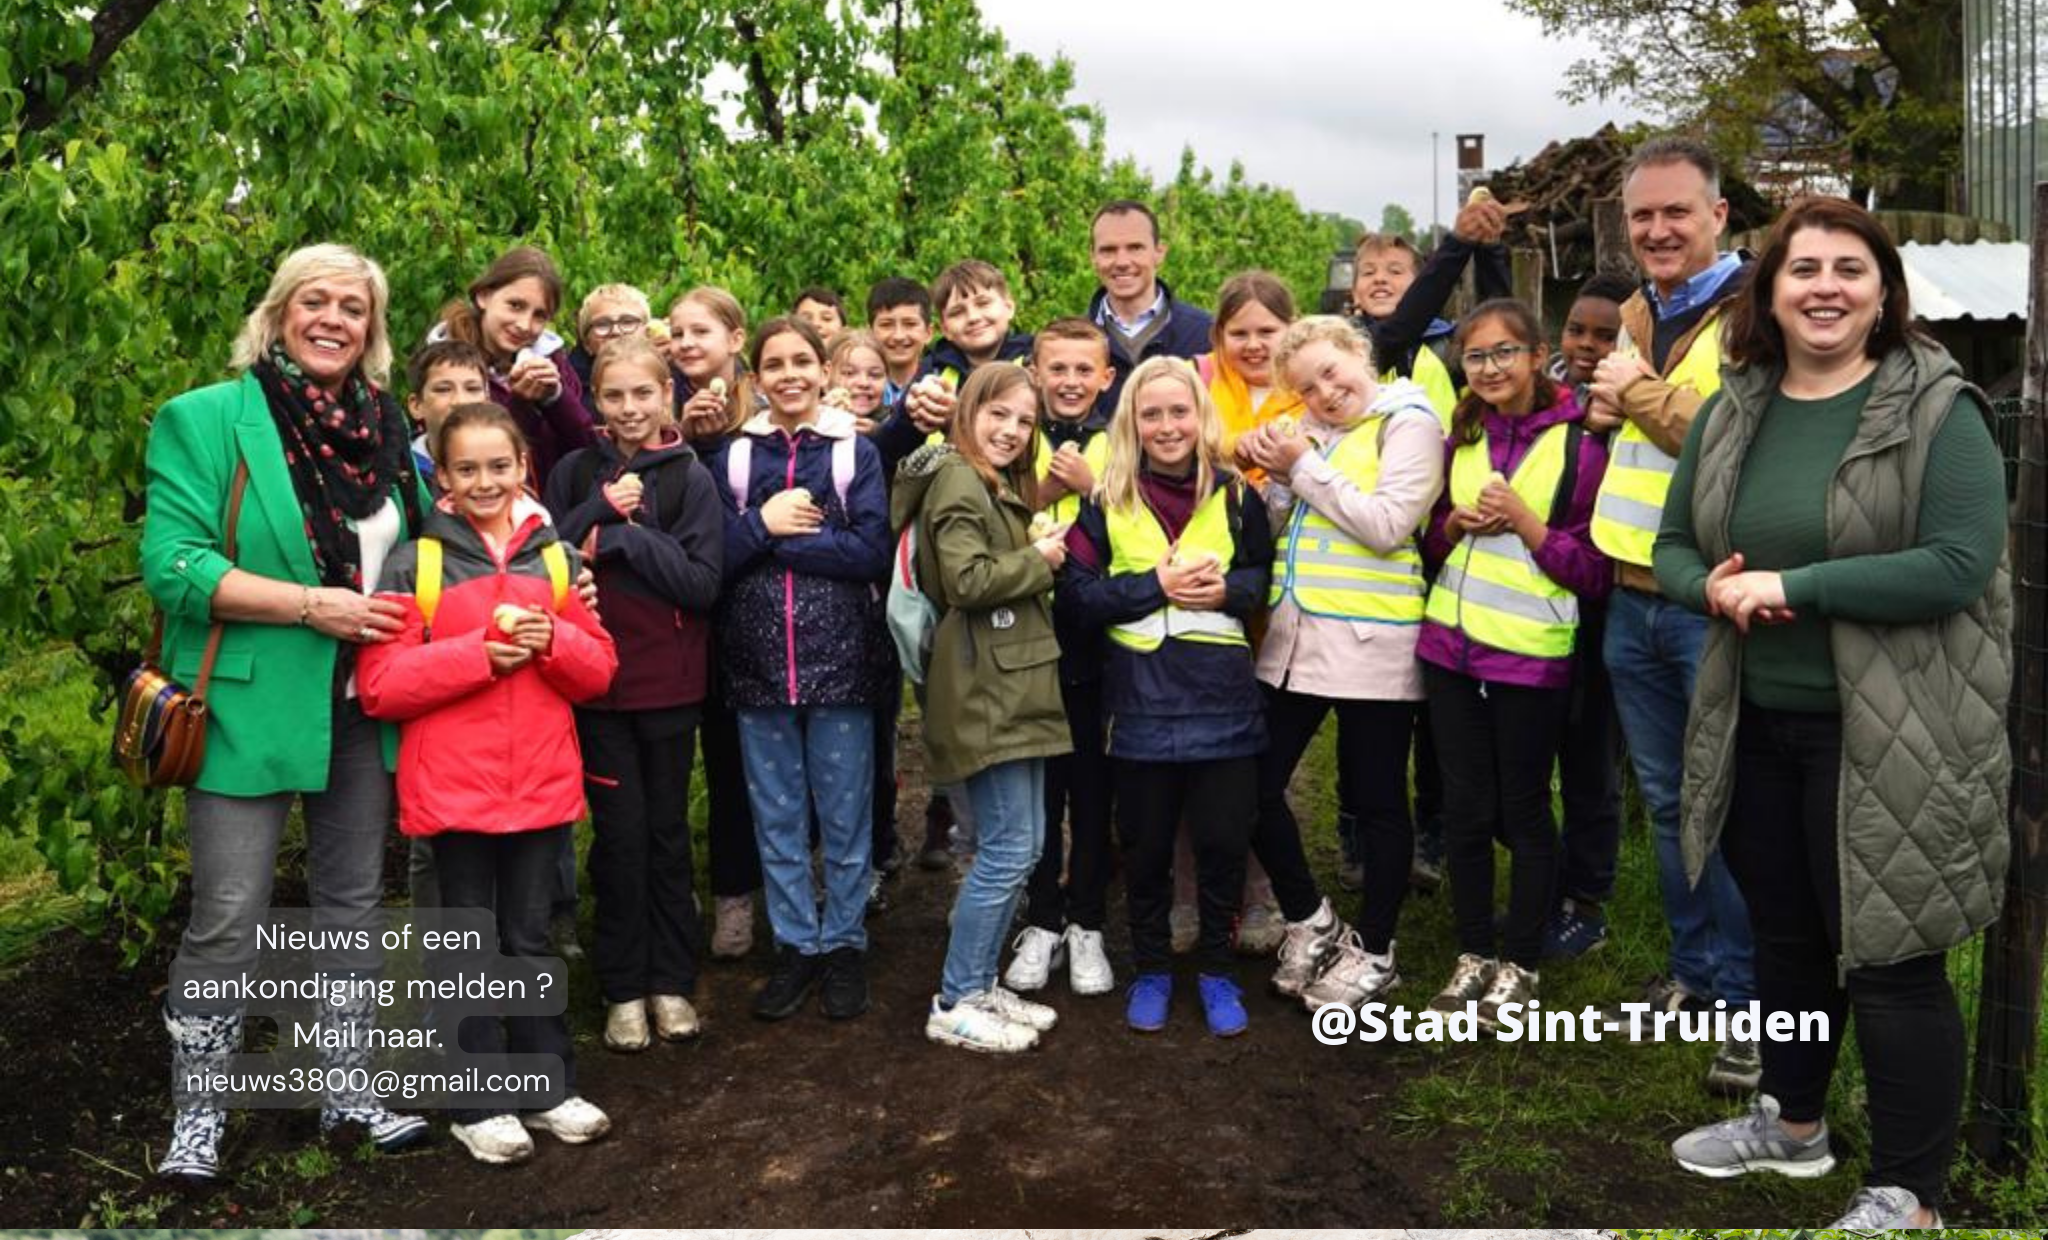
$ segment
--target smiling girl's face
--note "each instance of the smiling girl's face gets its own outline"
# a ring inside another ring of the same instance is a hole
[[[716,377],[731,382],[734,378],[734,359],[745,344],[745,331],[727,327],[708,307],[693,301],[685,301],[674,308],[669,319],[671,332],[670,355],[676,367],[698,388]]]
[[[652,360],[622,361],[604,368],[595,381],[595,400],[613,444],[628,458],[659,438],[672,423],[672,388],[665,363],[657,370]]]
[[[860,416],[868,416],[881,406],[887,374],[884,360],[878,352],[864,346],[847,349],[834,370],[832,378],[834,386],[845,388],[850,398],[850,412]]]
[[[501,368],[507,367],[520,351],[532,345],[546,327],[555,309],[548,301],[546,288],[537,277],[527,276],[482,294],[476,299],[483,343],[493,362]]]
[[[1273,387],[1273,355],[1288,324],[1259,301],[1251,300],[1240,309],[1221,327],[1222,351],[1233,369],[1253,388]]]
[[[999,472],[1006,469],[1033,447],[1038,414],[1038,394],[1029,384],[1022,384],[985,402],[977,413],[974,424],[976,446],[989,465]]]
[[[1186,472],[1192,465],[1200,436],[1200,410],[1196,396],[1187,383],[1172,377],[1153,378],[1138,391],[1133,401],[1132,412],[1140,450],[1154,472],[1177,476]]]
[[[447,433],[443,448],[444,460],[436,463],[436,477],[447,486],[453,508],[479,529],[502,534],[510,532],[513,505],[519,496],[527,470],[526,458],[508,434],[498,426],[464,424]]]
[[[1331,427],[1348,427],[1363,419],[1377,397],[1377,381],[1367,366],[1365,358],[1328,340],[1313,340],[1296,350],[1288,361],[1286,377],[1289,386],[1302,397],[1304,406],[1313,418]]]
[[[804,336],[793,330],[780,332],[762,342],[756,384],[769,402],[771,417],[786,425],[807,421],[815,415],[822,390],[824,363]]]

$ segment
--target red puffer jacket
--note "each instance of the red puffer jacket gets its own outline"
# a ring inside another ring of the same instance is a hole
[[[416,599],[418,542],[401,546],[384,567],[378,595],[405,608],[405,628],[395,641],[362,647],[356,681],[367,714],[401,723],[398,786],[401,832],[424,837],[448,831],[503,833],[552,827],[577,820],[584,814],[583,771],[571,705],[603,694],[617,669],[613,642],[572,589],[557,609],[541,548],[557,540],[539,505],[523,499],[515,511],[517,526],[502,564],[467,521],[451,513],[443,499],[422,532],[443,542],[442,588],[430,640]],[[506,603],[552,609],[555,623],[551,649],[506,676],[493,672],[483,642],[497,635],[491,612]],[[565,546],[571,580],[576,573],[576,554]]]

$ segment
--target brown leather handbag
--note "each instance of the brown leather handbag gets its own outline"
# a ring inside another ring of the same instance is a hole
[[[161,665],[164,614],[158,608],[141,665],[124,679],[112,745],[113,760],[140,788],[188,786],[195,781],[203,764],[208,710],[205,700],[224,628],[218,620],[211,626],[195,686],[188,690],[171,678]],[[239,513],[248,481],[247,462],[238,460],[230,492],[223,549],[230,562],[235,558]]]

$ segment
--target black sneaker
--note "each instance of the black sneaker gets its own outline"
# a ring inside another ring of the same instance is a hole
[[[863,965],[863,953],[857,948],[841,947],[825,954],[822,959],[820,998],[821,1009],[828,1019],[841,1020],[858,1016],[866,1012],[869,1006],[869,992]]]
[[[793,1015],[800,1010],[819,981],[823,970],[820,957],[805,955],[786,945],[778,949],[777,966],[768,980],[755,995],[752,1011],[755,1017],[765,1020],[781,1020]]]
[[[929,871],[946,870],[951,864],[949,837],[955,820],[951,805],[944,793],[934,790],[925,813],[925,837],[918,856],[918,868]]]

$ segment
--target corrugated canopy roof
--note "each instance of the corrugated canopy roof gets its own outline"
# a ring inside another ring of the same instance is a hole
[[[1982,321],[2025,319],[2028,310],[2029,246],[2018,242],[1941,243],[1932,245],[1909,242],[1899,247],[1906,270],[1912,307],[1916,317],[1932,322],[1972,319]]]

